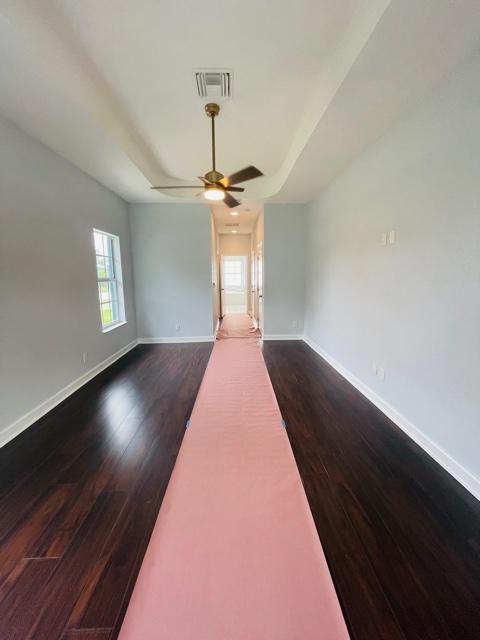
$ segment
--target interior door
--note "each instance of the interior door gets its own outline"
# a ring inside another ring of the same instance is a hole
[[[255,304],[256,300],[256,265],[255,252],[256,251],[252,250],[251,255],[250,274],[251,272],[250,281],[250,309],[249,311],[252,318],[256,320]]]
[[[259,242],[257,247],[256,264],[256,277],[257,287],[256,285],[257,293],[257,319],[258,325],[263,334],[263,243]]]

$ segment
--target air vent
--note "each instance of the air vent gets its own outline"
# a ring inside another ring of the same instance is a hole
[[[199,70],[195,72],[195,76],[198,94],[201,98],[210,97],[214,98],[217,97],[229,98],[232,94],[232,72],[224,70]]]
[[[238,227],[239,225],[239,223],[226,223],[225,226],[228,227]]]

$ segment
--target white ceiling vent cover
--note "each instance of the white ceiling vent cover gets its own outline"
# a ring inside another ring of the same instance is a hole
[[[232,94],[232,85],[233,75],[231,71],[227,70],[208,70],[204,69],[195,71],[195,77],[198,94],[201,98],[210,97],[214,98],[216,97],[229,98]]]

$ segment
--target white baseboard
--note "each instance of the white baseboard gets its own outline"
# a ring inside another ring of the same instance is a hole
[[[138,341],[139,344],[167,344],[174,343],[172,344],[189,343],[210,342],[214,342],[214,335],[208,336],[179,337],[177,337],[144,338],[139,338]]]
[[[130,343],[116,352],[75,380],[67,385],[38,405],[21,417],[0,431],[0,448],[2,447],[22,432],[85,384],[132,349],[137,345],[137,339]]]
[[[263,336],[263,340],[301,340],[304,338],[303,335],[295,334],[266,334],[264,335]]]
[[[334,368],[349,382],[367,398],[423,449],[438,463],[473,495],[480,500],[480,479],[454,459],[440,446],[431,439],[404,416],[331,356],[305,335],[303,339],[308,345]]]

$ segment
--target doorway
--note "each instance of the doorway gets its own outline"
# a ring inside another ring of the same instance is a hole
[[[257,245],[255,256],[255,318],[258,326],[263,333],[263,243],[261,240]]]
[[[226,256],[222,255],[221,260],[221,306],[223,314],[247,314],[247,255]]]

